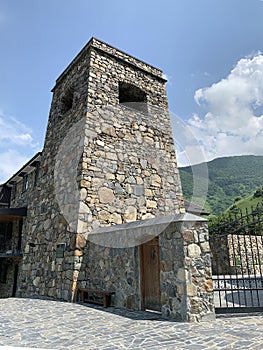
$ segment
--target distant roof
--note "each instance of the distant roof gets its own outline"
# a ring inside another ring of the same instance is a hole
[[[189,213],[191,213],[195,215],[208,215],[211,214],[202,207],[194,203],[190,202],[186,200],[184,200],[185,210]]]

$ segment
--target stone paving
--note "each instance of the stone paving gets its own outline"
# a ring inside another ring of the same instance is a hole
[[[226,349],[246,349],[263,350],[263,315],[251,316],[228,317],[218,318],[214,321],[197,323],[193,324],[173,322],[162,319],[158,314],[146,312],[134,312],[110,308],[106,309],[89,305],[77,304],[41,299],[30,299],[11,298],[7,299],[0,299],[0,349],[37,348],[57,350],[62,349],[101,349],[105,350],[114,349],[185,349],[189,350]]]

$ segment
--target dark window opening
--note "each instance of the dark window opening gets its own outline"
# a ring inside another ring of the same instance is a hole
[[[145,92],[136,86],[133,85],[128,83],[123,82],[119,82],[119,103],[142,112],[147,113],[147,96]]]
[[[12,249],[12,230],[13,232],[12,226],[13,228],[12,222],[4,222],[0,223],[0,252],[2,253]]]
[[[10,242],[12,238],[13,224],[12,222],[1,222],[0,225],[0,247],[4,245],[8,242]]]
[[[64,95],[61,100],[61,112],[64,113],[65,113],[71,109],[73,105],[74,93],[73,89],[71,88],[72,89],[68,89],[66,93]]]
[[[7,264],[4,263],[3,265],[1,262],[0,267],[0,283],[6,284],[7,282],[7,274],[8,268]]]

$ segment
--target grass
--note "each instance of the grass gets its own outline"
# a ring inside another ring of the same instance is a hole
[[[234,211],[232,210],[237,210],[242,211],[243,214],[245,214],[247,209],[250,214],[251,210],[251,207],[255,208],[258,204],[262,204],[263,202],[263,197],[259,197],[255,198],[253,193],[250,195],[241,199],[237,201],[226,210],[225,213],[228,213]]]

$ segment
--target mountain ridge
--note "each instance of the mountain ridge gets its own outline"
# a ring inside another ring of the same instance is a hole
[[[193,193],[193,172],[195,175],[197,184],[205,183],[205,171],[200,171],[201,168],[205,169],[205,165],[207,165],[208,173],[208,190],[205,207],[209,211],[213,214],[217,215],[225,211],[235,201],[236,197],[244,197],[249,195],[263,185],[263,156],[249,155],[221,157],[205,163],[201,163],[185,167],[179,167],[179,170],[184,196],[186,200],[191,200]],[[205,195],[201,185],[200,188],[195,189],[198,195],[194,198],[198,203],[198,199]]]

